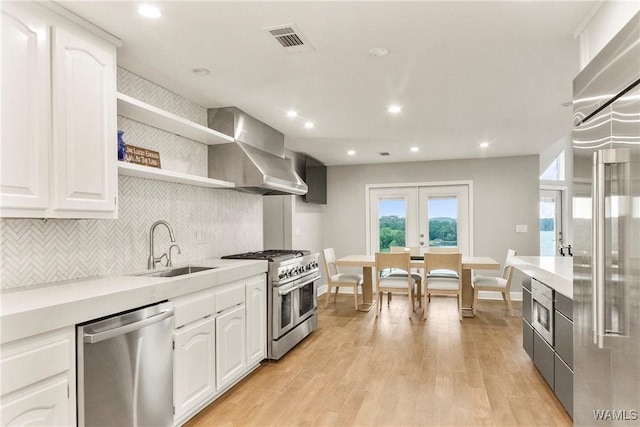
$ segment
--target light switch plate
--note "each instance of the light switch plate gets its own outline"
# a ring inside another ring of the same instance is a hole
[[[524,233],[528,232],[528,226],[526,225],[516,225],[516,232],[520,233]]]

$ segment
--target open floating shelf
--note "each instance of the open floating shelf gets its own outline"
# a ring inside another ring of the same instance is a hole
[[[234,142],[234,138],[183,118],[153,106],[121,93],[117,93],[117,114],[154,127],[209,145],[228,143]]]
[[[120,175],[124,175],[161,181],[178,183],[209,188],[231,188],[235,187],[235,183],[192,175],[176,172],[128,163],[118,161],[118,171]]]

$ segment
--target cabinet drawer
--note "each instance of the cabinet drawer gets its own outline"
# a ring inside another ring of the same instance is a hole
[[[235,282],[225,285],[215,289],[215,312],[219,313],[234,306],[244,303],[245,299],[245,287],[244,282]]]
[[[555,292],[554,308],[561,313],[570,320],[573,320],[573,301],[565,296],[557,292]]]
[[[554,388],[554,363],[555,353],[552,347],[534,330],[533,344],[534,362],[535,366],[552,389]]]
[[[522,315],[524,320],[531,324],[532,312],[532,298],[531,293],[528,289],[523,287],[522,292]]]
[[[196,320],[203,318],[208,315],[211,315],[215,313],[215,294],[214,290],[207,290],[191,294],[172,300],[174,308],[174,327],[178,328]]]
[[[573,323],[557,310],[554,310],[554,349],[558,354],[570,368],[573,368]]]
[[[523,320],[523,347],[531,359],[533,360],[534,356],[533,349],[533,334],[534,334],[532,326],[527,322]]]
[[[554,392],[568,413],[573,417],[573,372],[556,354],[554,362]]]
[[[69,370],[75,365],[74,358],[75,350],[74,327],[65,331],[42,335],[11,343],[2,346],[2,358],[0,362],[0,370],[2,374],[0,395],[3,395]]]

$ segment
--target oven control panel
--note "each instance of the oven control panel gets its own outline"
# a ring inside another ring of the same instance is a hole
[[[317,256],[309,255],[308,256],[297,258],[280,263],[276,266],[270,266],[270,274],[272,283],[287,281],[303,276],[311,274],[319,271],[319,265],[317,260]]]

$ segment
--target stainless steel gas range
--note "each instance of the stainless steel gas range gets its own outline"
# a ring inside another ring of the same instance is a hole
[[[252,252],[221,257],[227,259],[257,259],[269,261],[268,274],[268,301],[267,318],[268,331],[267,342],[269,359],[279,359],[299,342],[317,328],[317,310],[316,283],[320,277],[318,262],[318,254],[303,250],[267,250],[259,252]]]

